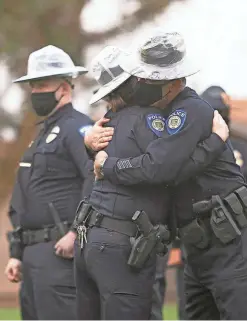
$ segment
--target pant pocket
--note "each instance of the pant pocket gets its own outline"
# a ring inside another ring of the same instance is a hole
[[[133,293],[125,292],[114,292],[107,297],[102,303],[102,312],[101,319],[129,320],[148,320],[151,314],[151,297],[149,298]]]

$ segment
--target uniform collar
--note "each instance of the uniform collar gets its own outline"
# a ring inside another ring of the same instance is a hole
[[[183,100],[189,97],[193,97],[197,96],[196,92],[192,89],[189,87],[185,87],[171,102],[169,106],[172,106],[179,101]]]
[[[52,115],[45,119],[35,124],[37,125],[44,124],[44,127],[48,127],[62,117],[67,114],[70,113],[73,108],[72,103],[68,103],[61,107],[52,114]]]

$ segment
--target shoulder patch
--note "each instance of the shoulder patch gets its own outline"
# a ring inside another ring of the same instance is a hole
[[[146,120],[149,127],[157,136],[161,137],[163,132],[165,128],[165,125],[166,121],[164,117],[163,117],[159,114],[149,114],[147,115],[146,116]]]
[[[84,137],[87,131],[91,129],[93,126],[91,125],[88,125],[84,126],[80,128],[78,129],[80,130],[78,130],[81,136]]]
[[[183,109],[178,109],[169,116],[166,122],[166,125],[168,133],[171,135],[175,134],[180,131],[180,130],[183,126],[185,122],[187,114]]]

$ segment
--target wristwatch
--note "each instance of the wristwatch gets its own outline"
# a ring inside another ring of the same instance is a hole
[[[105,158],[100,164],[100,174],[103,178],[104,176],[103,167],[105,162],[107,158]]]

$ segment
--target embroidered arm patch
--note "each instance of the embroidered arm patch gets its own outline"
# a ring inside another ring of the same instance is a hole
[[[166,122],[166,125],[168,133],[171,135],[178,133],[182,128],[185,122],[187,113],[182,109],[178,109],[169,116]]]
[[[149,114],[147,115],[146,116],[146,120],[149,127],[158,137],[161,137],[163,132],[165,128],[165,125],[166,121],[164,117],[163,117],[159,114]]]
[[[87,131],[91,129],[93,126],[91,125],[86,125],[88,126],[84,126],[80,128],[79,127],[79,132],[82,137],[84,137]]]
[[[117,163],[117,166],[118,170],[126,169],[128,168],[132,168],[132,165],[129,159],[121,159],[123,160],[119,160]]]

